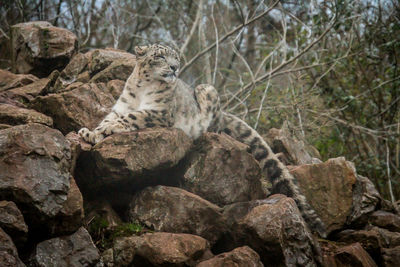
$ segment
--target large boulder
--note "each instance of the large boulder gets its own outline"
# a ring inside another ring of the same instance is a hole
[[[226,135],[221,135],[213,133],[205,133],[196,143],[196,147],[185,160],[187,164],[184,173],[181,187],[208,200],[213,203],[222,206],[236,202],[260,199],[265,197],[260,180],[261,176],[261,171],[258,162],[247,151],[247,146],[237,141]]]
[[[34,110],[28,109],[23,108],[12,105],[6,104],[0,104],[0,124],[15,125],[31,123],[38,123],[46,125],[51,127],[53,123],[53,119],[49,117]]]
[[[18,256],[18,252],[14,244],[9,236],[0,228],[0,266],[5,267],[21,267],[25,266]]]
[[[318,248],[299,211],[294,200],[283,195],[274,195],[264,200],[259,200],[237,203],[226,206],[223,213],[229,225],[231,235],[223,245],[223,250],[232,249],[228,246],[239,246],[248,245],[259,253],[263,263],[270,266],[279,266],[284,262],[286,266],[315,266],[320,261]]]
[[[130,221],[137,221],[149,228],[159,231],[178,233],[187,233],[201,236],[214,244],[225,230],[226,225],[219,207],[198,196],[179,188],[163,186],[157,186],[155,187],[148,187],[136,194],[130,204],[128,212]]]
[[[77,38],[73,33],[65,29],[52,26],[50,23],[42,21],[37,21],[35,22],[31,22],[16,24],[11,27],[12,60],[13,72],[26,74],[30,73],[40,77],[48,76],[52,71],[56,69],[60,70],[65,67],[71,57],[76,53],[78,46]]]
[[[26,241],[28,232],[28,228],[25,222],[22,214],[14,202],[8,201],[0,201],[0,226],[8,235],[12,236],[14,242],[18,245],[22,245]]]
[[[244,267],[252,266],[253,267],[262,267],[264,266],[261,262],[258,254],[248,246],[243,246],[245,247],[240,247],[228,252],[220,254],[208,260],[200,262],[196,267],[223,267],[227,266]]]
[[[357,181],[355,169],[352,163],[347,161],[342,157],[331,159],[323,163],[315,164],[307,164],[290,168],[290,173],[296,177],[300,187],[310,204],[320,217],[324,223],[328,233],[340,229],[346,224],[347,218],[352,213],[353,195],[353,187]]]
[[[10,200],[16,203],[21,209],[26,219],[32,220],[36,221],[53,217],[62,209],[64,203],[67,199],[68,192],[70,187],[70,147],[68,143],[60,132],[40,124],[27,124],[0,130],[0,151],[2,151],[2,159],[0,162],[0,199]]]
[[[163,171],[176,165],[185,155],[190,149],[192,142],[190,138],[181,130],[172,128],[150,128],[127,133],[115,134],[108,137],[101,142],[95,145],[90,152],[82,153],[77,166],[76,171],[78,185],[85,191],[92,191],[98,188],[106,188],[108,192],[111,185],[119,186],[119,192],[124,191],[133,191],[146,185],[160,183],[164,178],[168,178],[165,173],[161,174],[160,171]],[[145,175],[150,173],[158,173],[155,177]]]
[[[95,128],[106,115],[110,112],[115,100],[104,84],[98,84],[90,83],[88,84],[77,83],[69,85],[71,86],[76,85],[73,89],[60,93],[49,94],[45,96],[38,96],[32,103],[32,108],[53,118],[54,127],[58,129],[65,134],[69,133],[71,131],[78,131],[81,127]]]
[[[206,256],[210,257],[212,255],[209,251],[209,245],[208,241],[201,237],[189,234],[177,234],[171,233],[158,232],[154,233],[148,233],[138,236],[123,237],[116,240],[112,248],[113,262],[114,266],[194,266],[195,263]],[[105,262],[106,265],[111,265],[111,262]]]
[[[48,266],[69,266],[73,267],[84,266],[94,266],[100,262],[100,255],[89,234],[82,226],[78,231],[71,235],[55,238],[41,242],[37,245],[33,254],[30,260],[30,265],[35,266],[45,267]]]
[[[369,217],[369,223],[376,226],[387,229],[394,232],[400,232],[400,216],[389,212],[383,211],[374,211]]]
[[[363,248],[359,243],[354,243],[349,245],[341,247],[337,247],[333,249],[330,253],[332,255],[325,255],[324,262],[323,266],[328,267],[350,266],[371,267],[377,267],[377,265],[371,257]]]

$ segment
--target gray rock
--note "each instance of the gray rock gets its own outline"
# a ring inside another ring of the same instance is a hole
[[[149,228],[159,231],[178,233],[186,233],[198,235],[208,240],[211,244],[215,243],[224,231],[226,226],[219,207],[203,199],[198,196],[179,188],[163,186],[158,186],[154,187],[148,187],[135,195],[130,205],[128,212],[130,221],[137,221]]]
[[[226,135],[221,135],[213,133],[205,133],[196,143],[196,147],[185,160],[187,163],[183,177],[182,188],[200,196],[219,206],[230,204],[236,202],[260,199],[265,197],[260,180],[261,176],[260,166],[256,160],[247,151],[247,146],[237,141]]]
[[[287,197],[283,195],[273,195],[264,200],[258,200],[247,202],[237,203],[224,207],[224,215],[230,226],[231,241],[227,240],[225,249],[232,249],[228,246],[240,246],[247,245],[254,249],[260,256],[263,263],[272,266],[277,266],[283,263],[287,266],[315,266],[320,262],[319,253],[319,249],[305,223],[293,199]]]
[[[32,266],[48,267],[58,266],[62,267],[94,266],[100,262],[100,255],[89,234],[82,226],[78,231],[71,235],[50,239],[39,243],[36,247],[33,255],[30,260]]]
[[[0,130],[0,151],[2,151],[2,159],[0,162],[0,198],[10,200],[19,205],[26,219],[37,221],[55,216],[61,210],[66,199],[70,185],[70,148],[63,135],[58,131],[40,124],[27,124]]]

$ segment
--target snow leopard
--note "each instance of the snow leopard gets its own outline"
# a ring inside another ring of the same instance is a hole
[[[173,127],[178,128],[194,139],[206,132],[224,133],[243,143],[248,145],[248,150],[259,163],[272,185],[272,193],[282,193],[294,199],[303,217],[313,232],[317,232],[321,236],[325,236],[325,228],[323,223],[316,213],[307,202],[305,197],[301,192],[294,177],[289,172],[285,166],[275,155],[269,146],[258,133],[245,122],[237,117],[221,110],[219,95],[216,89],[211,85],[204,84],[198,85],[194,89],[177,77],[180,65],[180,58],[176,51],[161,44],[134,47],[137,61],[132,73],[128,79],[120,96],[110,112],[93,131],[83,128],[79,130],[80,136],[89,143],[95,144],[112,134],[154,127]]]

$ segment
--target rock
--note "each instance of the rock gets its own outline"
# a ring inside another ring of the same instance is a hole
[[[77,232],[69,236],[65,236],[51,239],[42,242],[37,245],[31,259],[31,265],[36,266],[88,266],[94,266],[101,261],[99,252],[93,243],[89,233],[82,226]]]
[[[38,123],[46,125],[51,127],[54,121],[49,117],[34,110],[28,109],[23,108],[7,104],[0,104],[0,123],[3,124],[14,125],[32,123]]]
[[[0,227],[9,235],[13,237],[14,242],[18,245],[22,245],[27,239],[28,227],[25,222],[22,214],[14,202],[8,201],[0,201]]]
[[[381,198],[378,192],[372,182],[368,178],[358,175],[356,176],[357,180],[353,189],[353,204],[352,211],[350,215],[347,219],[347,224],[356,226],[365,225],[370,215],[376,208],[379,203]]]
[[[137,221],[147,227],[156,231],[160,231],[176,233],[186,233],[198,235],[208,240],[211,244],[215,243],[225,230],[225,223],[219,207],[203,199],[198,196],[179,188],[163,186],[157,186],[155,187],[148,187],[135,195],[130,205],[128,212],[130,221]]]
[[[60,93],[37,97],[32,103],[32,108],[53,118],[54,127],[58,129],[65,134],[69,133],[71,131],[77,131],[84,126],[91,129],[96,127],[105,116],[110,112],[111,108],[115,102],[115,100],[104,85],[91,83],[87,84],[78,83],[76,88]]]
[[[271,146],[274,153],[283,155],[285,165],[298,165],[311,164],[322,163],[319,159],[320,157],[318,150],[311,146],[307,145],[302,141],[297,140],[289,131],[287,123],[284,123],[281,129],[271,128],[265,138]]]
[[[370,256],[363,248],[360,244],[361,243],[355,243],[350,245],[340,248],[336,251],[335,258],[335,259],[337,266],[350,266],[371,267],[377,267],[376,263],[374,261]]]
[[[55,216],[62,208],[66,200],[70,185],[69,181],[70,177],[69,171],[70,167],[70,148],[64,137],[59,131],[40,124],[26,124],[5,129],[0,131],[0,149],[1,153],[0,168],[0,199],[10,200],[16,203],[20,208],[28,222],[32,220],[36,221]]]
[[[125,51],[109,48],[105,49],[97,49],[91,52],[89,56],[89,58],[88,69],[91,77],[110,66],[113,62],[121,60],[125,60],[130,61],[137,59],[134,55],[129,53]]]
[[[336,238],[339,242],[343,242],[349,244],[356,242],[359,242],[375,259],[379,255],[381,248],[392,248],[400,245],[400,233],[396,232],[392,232],[387,230],[376,227],[372,227],[364,230],[345,230],[337,234]]]
[[[93,76],[90,81],[93,82],[107,82],[113,80],[121,80],[125,81],[128,79],[132,72],[136,64],[136,59],[122,59],[113,62],[106,68]]]
[[[78,46],[77,38],[73,33],[65,29],[52,26],[50,23],[42,21],[38,21],[34,22],[20,23],[11,27],[12,60],[13,72],[26,74],[29,73],[33,74],[39,77],[47,77],[52,71],[56,69],[60,70],[65,67],[71,57],[76,53]]]
[[[353,202],[353,193],[352,189],[356,182],[356,173],[353,165],[342,157],[331,159],[323,163],[302,165],[290,168],[290,172],[296,177],[300,187],[309,203],[321,218],[325,225],[328,233],[341,228],[346,224],[347,217],[351,214]]]
[[[45,95],[48,91],[53,81],[49,78],[43,78],[27,85],[9,90],[4,93],[5,96],[9,98],[24,104],[29,104],[36,97],[40,95]]]
[[[388,267],[395,267],[399,265],[400,259],[400,246],[397,246],[393,248],[387,248],[382,249],[383,266]]]
[[[67,199],[63,204],[61,209],[54,219],[50,224],[52,226],[50,233],[53,235],[61,235],[70,234],[78,230],[82,226],[84,217],[83,198],[81,193],[74,179],[71,176],[70,183],[70,187],[68,192]]]
[[[209,253],[209,245],[208,241],[201,237],[189,234],[177,234],[171,233],[157,232],[155,233],[147,233],[140,236],[134,236],[118,238],[113,246],[114,264],[116,266],[194,266],[195,262],[202,258],[205,254]]]
[[[315,266],[320,261],[318,248],[314,242],[312,236],[305,223],[293,199],[287,197],[283,195],[273,195],[266,199],[248,202],[236,203],[225,207],[223,213],[229,225],[232,240],[230,246],[239,246],[248,245],[258,252],[264,264],[271,266],[280,266],[283,262],[287,266]],[[228,249],[229,247],[223,248]]]
[[[61,72],[59,76],[55,82],[55,84],[52,92],[55,93],[63,92],[65,88],[66,88],[71,84],[77,82],[86,82],[84,81],[79,80],[79,76],[87,67],[89,60],[90,53],[83,54],[81,53],[77,53],[71,60],[68,64]]]
[[[400,232],[400,216],[384,211],[376,211],[370,215],[369,218],[369,223],[378,227],[388,229],[389,231],[396,232]]]
[[[247,146],[237,141],[226,135],[221,135],[213,133],[205,133],[197,142],[194,152],[185,158],[187,165],[184,172],[182,186],[186,190],[198,195],[207,200],[215,204],[222,206],[236,202],[260,199],[265,197],[260,180],[261,176],[261,171],[258,162],[247,151]]]
[[[257,267],[262,267],[264,266],[261,262],[258,254],[248,246],[244,246],[235,249],[229,252],[223,253],[216,256],[208,260],[200,262],[196,267],[225,267],[227,266],[244,267],[252,266]]]
[[[10,237],[0,228],[0,266],[5,267],[20,267],[25,266],[18,256],[18,253],[16,248]]]
[[[15,74],[6,70],[0,69],[0,91],[5,91],[14,88],[21,87],[25,85],[27,85],[39,79],[35,76],[30,74]]]
[[[191,139],[181,130],[172,128],[149,128],[141,130],[127,133],[115,134],[106,138],[101,142],[95,145],[90,153],[82,153],[78,163],[77,170],[79,170],[77,181],[79,186],[85,190],[90,191],[103,187],[110,191],[110,185],[130,184],[119,187],[118,192],[122,192],[128,189],[139,189],[140,187],[162,181],[162,177],[156,177],[152,178],[144,175],[150,172],[156,173],[158,171],[167,169],[173,167],[183,158],[190,148],[192,143]]]
[[[107,82],[107,87],[110,93],[113,95],[114,99],[116,99],[117,100],[121,94],[123,90],[125,85],[125,81],[117,80],[109,80],[111,81]]]

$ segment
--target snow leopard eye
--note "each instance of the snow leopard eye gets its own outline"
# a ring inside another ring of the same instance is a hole
[[[156,56],[155,55],[155,59],[161,59],[165,60],[165,57],[160,55]]]

